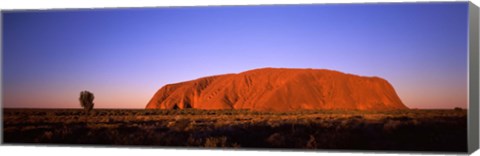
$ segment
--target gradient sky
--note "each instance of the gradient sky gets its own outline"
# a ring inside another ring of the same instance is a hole
[[[164,85],[216,74],[235,73],[262,67],[322,68],[366,76],[378,76],[386,79],[393,85],[404,104],[411,108],[440,108],[467,107],[467,34],[468,2],[450,3],[348,4],[208,7],[174,7],[160,8],[17,11],[3,12],[2,60],[3,84],[3,106],[9,108],[81,108],[78,99],[80,91],[89,90],[95,94],[95,108],[144,108],[155,92]]]

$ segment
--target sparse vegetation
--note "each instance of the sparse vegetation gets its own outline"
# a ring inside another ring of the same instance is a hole
[[[193,109],[173,110],[116,110],[96,109],[91,111],[89,116],[85,116],[86,112],[79,109],[56,110],[20,109],[4,109],[3,131],[4,143],[31,143],[117,145],[179,146],[221,148],[284,148],[307,149],[391,150],[424,151],[450,151],[465,152],[467,148],[467,123],[466,110],[416,110],[382,111],[345,111],[341,110],[323,111],[304,111],[279,113],[265,112],[254,112],[246,110],[197,110]],[[88,118],[88,122],[82,120]]]
[[[455,107],[454,110],[458,111],[462,111],[463,109],[459,107]]]

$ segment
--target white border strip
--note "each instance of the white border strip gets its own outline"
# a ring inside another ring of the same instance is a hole
[[[6,10],[21,9],[19,10],[32,9],[39,10],[50,9],[83,8],[121,8],[150,7],[173,6],[210,6],[233,5],[254,5],[277,4],[316,4],[339,3],[376,3],[416,2],[437,2],[468,1],[466,0],[397,0],[2,0],[0,3],[0,9]]]

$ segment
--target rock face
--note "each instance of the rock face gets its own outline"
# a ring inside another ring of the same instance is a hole
[[[166,85],[157,91],[146,107],[148,109],[182,109],[186,108],[205,109],[247,109],[257,111],[278,111],[313,110],[332,109],[355,110],[378,110],[409,109],[401,102],[394,89],[386,80],[376,77],[365,77],[348,74],[330,70],[320,69],[299,69],[277,68],[262,68],[235,74],[229,74],[206,77],[179,83]]]

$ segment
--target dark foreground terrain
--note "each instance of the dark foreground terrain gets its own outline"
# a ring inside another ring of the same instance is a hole
[[[280,148],[303,149],[330,149],[373,150],[440,151],[463,152],[467,150],[467,115],[466,110],[414,110],[392,111],[308,111],[284,113],[273,113],[225,110],[221,111],[191,110],[94,110],[87,114],[83,110],[67,109],[3,109],[3,143],[78,144],[101,145],[158,146],[171,146],[247,148]]]

